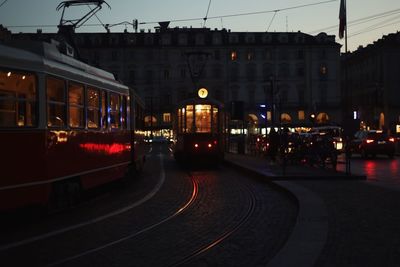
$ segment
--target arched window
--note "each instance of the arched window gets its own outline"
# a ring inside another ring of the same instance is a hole
[[[325,123],[329,121],[329,117],[327,113],[319,113],[316,118],[316,122],[319,123]]]
[[[281,116],[281,122],[284,123],[291,123],[292,120],[290,115],[286,113],[282,113]]]

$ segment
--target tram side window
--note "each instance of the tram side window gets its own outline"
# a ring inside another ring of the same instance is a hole
[[[218,108],[214,107],[213,106],[213,110],[212,117],[213,117],[212,122],[212,132],[215,133],[219,132],[218,125]]]
[[[36,126],[37,122],[36,109],[36,76],[28,73],[18,73],[11,71],[0,71],[0,127],[17,127]]]
[[[65,84],[64,80],[58,79],[51,77],[47,77],[46,81],[47,101],[47,125],[50,127],[61,127],[65,126],[66,119],[65,98]]]
[[[100,124],[100,94],[98,89],[89,87],[87,90],[87,127],[91,129],[99,128]]]
[[[121,112],[122,110],[121,117],[121,121],[122,127],[123,129],[127,129],[127,125],[128,119],[129,109],[128,111],[129,106],[127,104],[127,98],[126,96],[122,96],[122,103]]]
[[[177,117],[178,121],[178,133],[181,133],[182,131],[182,109],[178,109],[178,119]]]
[[[120,120],[121,110],[120,112],[121,104],[120,97],[118,94],[112,93],[110,95],[110,104],[109,108],[110,124],[111,128],[119,128],[121,124],[120,125]]]
[[[186,119],[185,132],[189,133],[193,133],[194,132],[193,119],[194,121],[193,114],[193,105],[187,105],[186,108]]]
[[[107,92],[105,91],[101,91],[101,127],[102,129],[106,129],[108,126],[108,119],[107,98]]]
[[[69,126],[75,128],[83,128],[84,126],[84,86],[80,84],[73,83],[69,83],[68,89],[69,101]]]

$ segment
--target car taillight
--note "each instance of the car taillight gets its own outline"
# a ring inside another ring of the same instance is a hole
[[[366,142],[367,144],[372,143],[375,141],[372,139],[367,139]]]
[[[195,145],[194,143],[194,147],[197,148],[200,146],[196,143]]]
[[[391,138],[389,138],[390,143],[391,142],[395,142],[395,140],[392,136]]]

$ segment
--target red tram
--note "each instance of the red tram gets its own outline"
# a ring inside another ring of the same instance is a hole
[[[1,149],[0,210],[6,210],[29,205],[47,204],[51,198],[56,203],[75,201],[82,189],[88,189],[121,177],[132,167],[139,170],[144,165],[143,124],[143,104],[133,90],[117,81],[111,73],[95,68],[62,53],[56,43],[26,41],[22,44],[0,45],[0,145]]]
[[[188,161],[207,160],[213,163],[217,163],[224,159],[224,116],[223,105],[215,100],[207,98],[193,98],[182,102],[178,105],[175,116],[175,123],[174,127],[175,141],[173,147],[174,158],[179,162]]]

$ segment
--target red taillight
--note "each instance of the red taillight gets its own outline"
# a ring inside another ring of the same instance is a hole
[[[389,138],[390,143],[391,142],[395,142],[395,140],[392,136],[391,138]]]
[[[214,145],[217,145],[217,140],[214,140],[213,144],[214,142]]]
[[[200,146],[196,143],[195,145],[194,143],[194,147],[197,148]]]
[[[372,143],[375,141],[372,139],[367,139],[366,142],[367,144]]]

